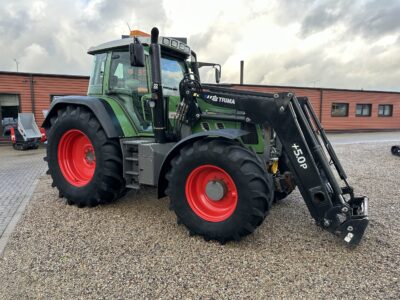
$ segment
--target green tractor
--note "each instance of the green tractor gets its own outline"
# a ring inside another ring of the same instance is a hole
[[[88,53],[94,56],[94,65],[89,84],[88,96],[71,96],[61,97],[54,101],[43,124],[48,136],[47,161],[53,184],[68,203],[83,207],[113,202],[124,195],[129,189],[139,190],[141,186],[157,186],[159,197],[169,196],[178,221],[187,227],[191,235],[201,235],[206,240],[216,240],[222,243],[232,240],[238,240],[254,231],[263,222],[274,201],[285,198],[297,186],[312,216],[318,225],[339,236],[349,245],[358,245],[368,224],[367,208],[368,197],[355,197],[346,175],[307,97],[299,98],[290,92],[272,94],[238,90],[218,85],[222,69],[218,64],[198,62],[195,52],[181,39],[159,36],[158,28],[153,28],[150,37],[134,36],[103,44],[89,49]],[[204,66],[214,66],[217,84],[200,84],[199,69]],[[334,172],[338,173],[339,181],[335,178]]]

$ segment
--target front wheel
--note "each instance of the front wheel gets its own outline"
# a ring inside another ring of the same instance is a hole
[[[77,106],[68,106],[58,111],[56,115],[51,118],[51,126],[48,131],[47,160],[50,174],[53,180],[53,186],[57,187],[61,195],[65,197],[68,203],[77,205],[78,207],[91,206],[114,201],[123,194],[125,186],[122,170],[122,153],[117,140],[109,139],[93,113],[83,107]]]
[[[191,234],[199,234],[207,240],[216,240],[222,243],[232,240],[237,240],[253,232],[263,221],[271,205],[273,198],[273,189],[271,176],[264,170],[261,163],[255,154],[242,146],[231,141],[218,139],[204,139],[182,149],[179,155],[172,160],[170,171],[167,175],[168,185],[166,192],[170,198],[172,207],[177,215],[178,221],[186,226]]]

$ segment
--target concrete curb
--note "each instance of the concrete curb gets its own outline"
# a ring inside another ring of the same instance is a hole
[[[25,210],[26,206],[31,198],[36,187],[39,181],[39,179],[35,179],[35,180],[27,192],[24,198],[21,202],[14,214],[11,220],[4,231],[1,237],[0,238],[0,257],[2,257],[4,253],[5,248],[11,235],[19,221],[22,215]]]

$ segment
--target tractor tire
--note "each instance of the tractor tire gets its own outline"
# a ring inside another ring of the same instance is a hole
[[[122,196],[125,192],[125,182],[123,178],[123,166],[121,149],[118,140],[108,138],[94,114],[82,106],[68,106],[58,110],[56,115],[50,119],[51,126],[47,132],[48,136],[47,155],[45,159],[48,163],[49,173],[53,180],[52,186],[58,188],[60,197],[65,197],[68,204],[74,204],[80,207],[90,207],[111,202]]]
[[[198,235],[203,236],[205,240],[216,240],[222,244],[231,240],[238,240],[251,233],[262,223],[270,208],[273,200],[273,188],[272,177],[262,166],[260,159],[251,151],[232,141],[220,139],[203,139],[183,148],[180,152],[171,162],[171,168],[166,177],[169,183],[166,192],[171,201],[171,207],[176,213],[178,222],[183,224],[188,228],[190,235]]]

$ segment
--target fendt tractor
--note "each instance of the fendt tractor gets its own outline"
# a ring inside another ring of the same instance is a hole
[[[53,184],[68,204],[89,207],[112,202],[123,196],[129,189],[138,190],[143,186],[157,186],[159,198],[169,196],[171,209],[176,213],[178,223],[186,226],[191,235],[200,235],[206,240],[215,240],[221,243],[240,239],[254,231],[264,220],[273,203],[284,198],[298,187],[311,215],[319,226],[339,236],[348,245],[358,245],[368,224],[367,208],[368,197],[355,197],[346,175],[308,99],[289,92],[272,94],[239,90],[219,85],[221,69],[219,64],[198,62],[195,52],[181,39],[159,36],[158,28],[153,28],[150,36],[130,36],[90,48],[88,53],[94,56],[94,65],[89,84],[87,96],[65,96],[53,101],[43,125],[48,135],[47,160]],[[200,84],[199,68],[203,66],[214,66],[216,79],[216,84]]]

